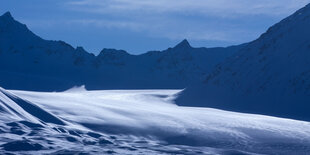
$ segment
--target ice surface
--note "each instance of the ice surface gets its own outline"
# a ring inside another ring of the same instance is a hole
[[[1,138],[0,143],[4,152],[13,151],[40,151],[44,153],[78,153],[85,152],[95,154],[99,152],[126,154],[229,154],[305,154],[310,151],[310,123],[287,119],[258,115],[238,113],[206,108],[180,107],[171,102],[180,90],[123,90],[91,91],[79,90],[56,93],[21,91],[9,91],[1,89],[2,94],[12,94],[12,99],[1,95],[1,102],[11,105],[15,103],[13,98],[18,98],[32,104],[49,113],[39,117],[30,112],[24,111],[33,119],[19,118],[7,118],[8,114],[4,111],[0,120]],[[66,123],[62,125],[53,122],[46,122],[41,118],[47,115],[52,115]],[[15,145],[25,146],[17,150],[10,150]],[[22,106],[18,111],[24,110]]]

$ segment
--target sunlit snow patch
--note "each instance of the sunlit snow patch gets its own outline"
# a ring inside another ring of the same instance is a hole
[[[7,119],[0,124],[2,137],[0,141],[4,152],[17,151],[25,151],[25,149],[11,150],[12,146],[24,146],[32,151],[40,151],[44,153],[89,153],[98,154],[98,152],[125,154],[222,154],[247,154],[251,153],[270,154],[305,154],[310,151],[310,123],[300,121],[257,115],[237,113],[205,108],[178,107],[170,101],[180,90],[119,90],[93,91],[79,90],[56,93],[31,92],[27,91],[8,91],[1,89],[5,93],[9,93],[16,97],[43,109],[66,124],[59,124],[45,121],[31,112],[23,110],[34,119],[28,121],[28,126],[23,124],[24,118],[12,119],[9,125]],[[7,101],[8,97],[2,95],[0,99],[6,104],[15,104],[15,100]],[[28,127],[29,123],[39,124],[39,127]]]

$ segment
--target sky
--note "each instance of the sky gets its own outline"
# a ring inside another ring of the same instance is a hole
[[[251,41],[257,38],[271,26],[304,6],[310,2],[310,0],[43,0],[0,0],[0,14],[10,11],[13,17],[17,20],[27,25],[29,29],[41,37],[48,40],[62,40],[74,46],[82,46],[89,52],[97,54],[104,48],[112,48],[125,50],[132,54],[139,54],[154,50],[163,50],[169,47],[172,47],[184,39],[188,40],[193,47],[213,47],[235,45]]]

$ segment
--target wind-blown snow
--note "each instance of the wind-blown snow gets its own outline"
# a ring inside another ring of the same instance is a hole
[[[80,90],[57,93],[51,93],[20,91],[8,91],[1,89],[0,98],[1,103],[8,105],[15,105],[16,99],[22,100],[26,105],[30,104],[38,107],[40,112],[44,111],[49,114],[38,116],[36,112],[27,111],[22,107],[12,107],[17,111],[23,111],[33,119],[4,117],[0,121],[1,136],[0,144],[5,152],[11,151],[10,146],[22,145],[26,147],[12,151],[21,151],[27,148],[31,151],[38,150],[47,153],[58,152],[79,152],[96,153],[100,152],[126,154],[171,154],[245,154],[250,153],[285,154],[305,154],[310,151],[310,123],[299,121],[259,115],[245,114],[205,108],[179,107],[171,102],[180,90],[126,90],[92,91]],[[51,122],[46,122],[43,118],[48,115],[61,120],[62,124]],[[8,116],[9,114],[1,110],[2,116]],[[39,127],[29,127],[31,122]]]

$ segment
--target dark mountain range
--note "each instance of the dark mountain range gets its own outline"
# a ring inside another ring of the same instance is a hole
[[[152,88],[184,88],[194,81],[199,81],[218,63],[222,61],[240,48],[239,46],[224,48],[192,48],[186,39],[174,47],[163,51],[153,51],[140,55],[132,55],[123,50],[107,49],[103,49],[98,56],[87,52],[81,47],[74,48],[70,45],[62,41],[51,41],[42,39],[30,31],[25,25],[18,22],[8,12],[0,17],[0,85],[5,88],[10,89],[35,90],[42,91],[58,91],[67,89],[74,86],[85,85],[87,89],[129,89]]]

